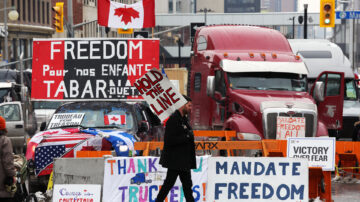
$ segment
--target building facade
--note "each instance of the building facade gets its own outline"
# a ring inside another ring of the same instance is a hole
[[[4,27],[4,19],[5,17],[3,12],[7,13],[11,10],[6,8],[14,7],[19,15],[18,19],[12,22],[8,17],[7,22],[7,29],[6,27],[8,33],[7,37],[8,47],[5,46],[6,37],[0,37],[1,57],[1,61],[7,61],[9,62],[18,60],[21,53],[24,53],[24,58],[32,57],[32,44],[33,38],[49,38],[53,36],[54,30],[51,26],[52,22],[52,18],[51,9],[52,4],[51,0],[8,0],[0,2],[0,7],[5,9],[1,11],[0,20],[0,26]],[[5,48],[7,48],[8,52],[8,59],[4,58],[5,56]],[[31,63],[27,62],[25,67],[31,67]]]

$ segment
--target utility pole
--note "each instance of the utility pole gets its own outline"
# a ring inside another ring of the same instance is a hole
[[[176,41],[178,45],[178,49],[179,55],[178,59],[179,69],[181,66],[181,47],[185,46],[184,45],[184,44],[181,39],[181,37],[180,35]]]
[[[68,26],[67,27],[68,31],[67,32],[69,38],[75,37],[74,36],[73,21],[73,17],[72,0],[67,0],[67,19],[68,17],[67,22]]]
[[[203,9],[198,10],[201,12],[204,12],[204,21],[206,27],[207,21],[207,12],[213,12],[213,10],[205,8]]]
[[[8,35],[7,31],[8,33],[7,20],[7,9],[6,11],[7,4],[7,0],[4,0],[4,9],[5,7],[4,14],[4,27],[5,31],[4,44],[4,54],[5,52],[4,58],[7,63],[8,61]]]
[[[304,39],[307,39],[307,19],[308,21],[307,12],[308,4],[304,4]]]
[[[289,20],[292,20],[292,39],[296,38],[295,37],[295,16],[291,17],[293,18],[289,18]]]

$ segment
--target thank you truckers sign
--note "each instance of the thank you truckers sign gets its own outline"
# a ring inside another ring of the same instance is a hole
[[[254,201],[308,201],[308,167],[307,160],[303,159],[280,158],[274,157],[263,157],[259,158],[243,157],[215,157],[209,159],[208,164],[208,178],[206,201],[247,201],[245,202]]]
[[[159,39],[35,39],[33,43],[33,55],[32,84],[33,88],[31,97],[34,99],[52,100],[63,99],[138,99],[142,97],[133,85],[134,81],[142,76],[151,69],[159,67]]]

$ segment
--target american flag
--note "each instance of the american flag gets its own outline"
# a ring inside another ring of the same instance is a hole
[[[89,134],[79,133],[74,134],[55,134],[47,136],[44,136],[42,142],[38,144],[35,150],[35,173],[37,176],[46,175],[50,174],[52,171],[54,158],[69,158],[74,157],[74,153],[78,150],[82,150],[82,146],[86,145],[87,141],[91,138],[94,138],[94,136]]]
[[[54,135],[59,135],[66,134],[77,133],[81,131],[77,128],[68,128],[66,129],[55,129],[49,130],[42,132],[38,133],[31,138],[27,146],[26,157],[27,160],[32,159],[34,159],[35,149],[38,145],[40,143],[43,141],[44,137],[46,137]]]

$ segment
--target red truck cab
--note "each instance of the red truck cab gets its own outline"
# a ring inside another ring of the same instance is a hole
[[[238,140],[283,139],[290,137],[305,137],[328,136],[328,129],[341,128],[342,118],[342,106],[344,79],[343,73],[333,72],[324,72],[320,74],[309,94],[307,80],[308,69],[299,56],[294,55],[286,38],[280,32],[268,28],[251,26],[218,25],[201,27],[196,31],[191,59],[190,82],[190,95],[193,105],[191,116],[191,124],[195,130],[236,130]]]

